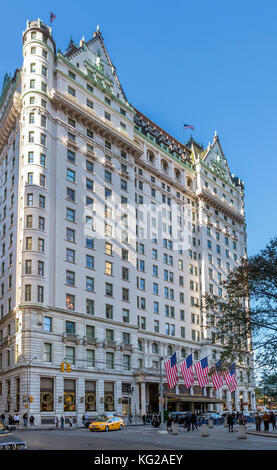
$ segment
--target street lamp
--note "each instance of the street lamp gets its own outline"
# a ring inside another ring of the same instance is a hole
[[[162,364],[163,358],[164,357],[160,356],[160,390],[161,408],[160,406],[161,414],[161,418],[160,429],[158,432],[158,434],[167,434],[166,427],[164,419],[164,406],[163,399],[164,395],[163,390],[163,381]]]
[[[37,357],[33,357],[29,362],[27,362],[24,355],[22,353],[21,356],[23,358],[27,372],[27,424],[26,428],[28,429],[29,419],[29,404],[30,400],[29,393],[29,382],[30,382],[29,378],[29,374],[30,368],[32,361],[37,359]],[[10,351],[16,351],[10,348],[2,348]]]

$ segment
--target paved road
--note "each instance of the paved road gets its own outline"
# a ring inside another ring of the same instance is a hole
[[[192,450],[277,450],[277,438],[272,438],[253,435],[247,435],[247,439],[243,440],[238,439],[238,432],[229,433],[227,428],[223,426],[215,427],[209,431],[209,437],[203,438],[200,431],[187,432],[182,427],[179,436],[170,434],[166,435],[158,435],[157,430],[149,426],[135,426],[128,427],[121,431],[91,433],[90,431],[84,428],[67,430],[28,430],[16,431],[13,434],[24,439],[27,443],[29,450],[101,450]]]

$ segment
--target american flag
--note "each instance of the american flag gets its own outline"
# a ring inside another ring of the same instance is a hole
[[[190,354],[184,361],[179,364],[180,366],[181,372],[183,376],[186,388],[190,388],[193,385],[194,381],[194,375],[192,359],[192,354]]]
[[[172,389],[178,382],[178,377],[177,360],[176,351],[172,356],[171,358],[166,361],[165,360],[165,365],[167,380],[170,389]]]
[[[224,377],[229,389],[231,393],[237,389],[236,372],[235,363],[233,363],[228,370],[224,372]]]
[[[218,361],[211,369],[210,367],[211,379],[213,384],[216,390],[219,390],[224,385],[222,372],[221,369],[221,361]]]
[[[201,386],[199,387],[203,387],[209,384],[208,369],[208,359],[207,357],[194,364],[195,369],[199,385]]]
[[[50,12],[50,24],[55,20],[56,16],[54,13]]]
[[[194,126],[192,125],[184,124],[184,129],[188,129],[195,130]]]

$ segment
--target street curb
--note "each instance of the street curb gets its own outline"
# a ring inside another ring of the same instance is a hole
[[[246,431],[246,434],[257,435],[257,436],[268,437],[277,438],[277,434],[267,433],[252,431]]]

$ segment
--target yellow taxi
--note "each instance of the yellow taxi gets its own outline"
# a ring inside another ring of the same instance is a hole
[[[109,417],[100,417],[93,420],[89,426],[89,429],[91,432],[96,431],[106,431],[106,432],[114,430],[122,430],[124,427],[124,421],[121,417],[115,416],[111,416]]]

